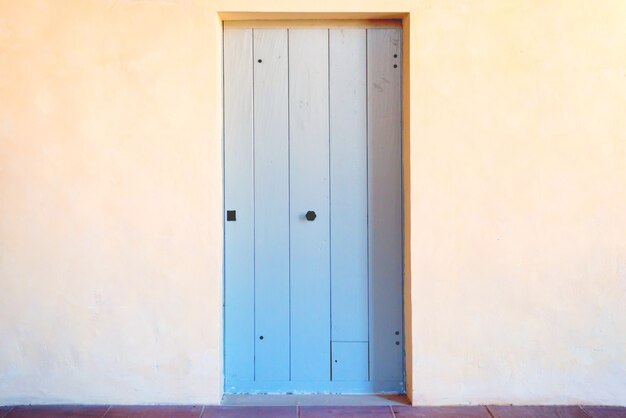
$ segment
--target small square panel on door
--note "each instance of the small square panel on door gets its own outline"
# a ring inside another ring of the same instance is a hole
[[[369,344],[366,342],[332,342],[332,381],[367,381],[369,376]]]

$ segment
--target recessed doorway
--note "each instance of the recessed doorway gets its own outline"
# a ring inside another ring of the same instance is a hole
[[[299,25],[294,27],[258,27],[226,23],[224,29],[224,118],[225,246],[224,319],[225,393],[401,393],[405,392],[403,324],[402,126],[401,25],[329,27]]]

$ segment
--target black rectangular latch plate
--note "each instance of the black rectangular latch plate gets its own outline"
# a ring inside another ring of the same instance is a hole
[[[236,210],[227,210],[227,221],[236,221]]]

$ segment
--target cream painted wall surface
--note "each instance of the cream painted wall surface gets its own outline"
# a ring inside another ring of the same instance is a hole
[[[503,1],[263,0],[0,0],[0,403],[219,403],[222,383],[222,319],[221,22],[217,12],[363,12],[411,13],[405,66],[407,105],[407,209],[407,301],[409,393],[416,404],[502,403],[593,403],[626,405],[626,24],[626,3],[620,0]]]

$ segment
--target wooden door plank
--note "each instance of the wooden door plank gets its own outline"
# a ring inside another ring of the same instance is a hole
[[[225,187],[225,210],[236,210],[236,221],[225,222],[225,237],[224,260],[225,264],[224,313],[225,378],[227,387],[230,380],[250,381],[254,379],[254,217],[253,190],[254,186],[253,167],[253,128],[252,99],[253,95],[252,36],[252,29],[225,29],[224,34],[224,165]]]
[[[368,290],[367,185],[367,114],[366,79],[366,29],[331,29],[329,46],[330,110],[331,250],[332,341],[368,341]]]
[[[289,197],[288,124],[288,58],[286,29],[254,29],[254,113],[255,241],[255,305],[256,349],[255,372],[257,381],[289,379]]]
[[[290,140],[291,258],[291,380],[330,380],[330,318],[329,235],[329,174],[328,67],[328,29],[292,29],[289,33],[289,94]],[[314,221],[307,221],[304,214],[308,211],[315,211],[317,216]]]
[[[370,303],[370,380],[403,380],[402,261],[402,236],[401,129],[401,29],[367,29],[368,113],[369,239]]]

